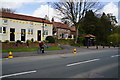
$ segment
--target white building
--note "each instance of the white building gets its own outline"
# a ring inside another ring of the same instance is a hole
[[[14,42],[18,40],[24,41],[29,40],[31,40],[33,37],[34,41],[39,41],[43,40],[48,36],[52,36],[52,31],[53,27],[51,22],[47,20],[42,20],[44,19],[40,18],[29,16],[17,14],[12,13],[0,12],[1,16],[0,14],[0,39],[3,43],[6,40],[8,40],[12,42]],[[44,26],[43,28],[43,24],[44,22]],[[44,30],[44,35],[43,33]]]

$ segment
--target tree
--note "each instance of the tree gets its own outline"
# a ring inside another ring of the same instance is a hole
[[[90,11],[87,11],[85,16],[83,22],[81,23],[85,33],[87,34],[91,34],[96,35],[95,32],[95,30],[98,25],[98,23],[99,19],[95,16],[93,11],[92,10],[88,10]]]
[[[101,36],[98,37],[100,37],[102,42],[104,43],[108,43],[107,38],[111,33],[112,32],[111,29],[113,29],[113,25],[112,25],[109,17],[104,13],[103,13],[100,19],[101,25],[100,25],[102,29],[101,30]]]
[[[0,11],[11,13],[14,13],[15,11],[15,10],[8,8],[1,8]]]
[[[120,44],[120,34],[116,33],[109,35],[108,38],[109,43],[111,43],[111,41],[113,45],[117,45]]]
[[[74,27],[75,25],[76,30],[76,34],[75,43],[77,43],[78,33],[81,32],[77,29],[82,28],[80,24],[81,20],[85,15],[86,11],[90,10],[94,8],[95,11],[97,11],[97,10],[102,8],[100,4],[98,3],[100,2],[90,2],[86,0],[66,0],[62,2],[57,2],[53,3],[53,7],[58,10],[63,17],[62,19],[63,19],[72,23],[73,25]]]

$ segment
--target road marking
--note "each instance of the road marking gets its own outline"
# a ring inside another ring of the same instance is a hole
[[[20,75],[32,73],[36,72],[38,71],[27,71],[29,72],[24,72],[12,74],[8,75],[0,76],[0,78],[4,78],[7,77]]]
[[[93,59],[91,60],[80,62],[70,64],[66,65],[69,66],[67,67],[72,66],[85,63],[93,62],[101,59]]]
[[[120,55],[115,55],[110,57],[114,58],[112,57],[116,57],[120,56]]]

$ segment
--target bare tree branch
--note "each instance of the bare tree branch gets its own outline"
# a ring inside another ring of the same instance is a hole
[[[81,26],[79,25],[80,23],[82,18],[85,16],[86,12],[86,11],[91,10],[95,10],[96,11],[102,8],[100,7],[99,2],[90,2],[87,0],[66,0],[62,2],[57,2],[53,3],[53,7],[59,11],[60,11],[61,14],[65,16],[61,19],[64,20],[62,19],[69,21],[71,22],[69,23],[72,23],[74,25],[77,31],[76,32],[76,40],[78,35],[78,30],[77,29]]]

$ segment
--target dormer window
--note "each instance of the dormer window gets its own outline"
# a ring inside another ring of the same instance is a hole
[[[7,24],[8,22],[7,18],[6,20],[5,18],[3,21],[4,24]]]

